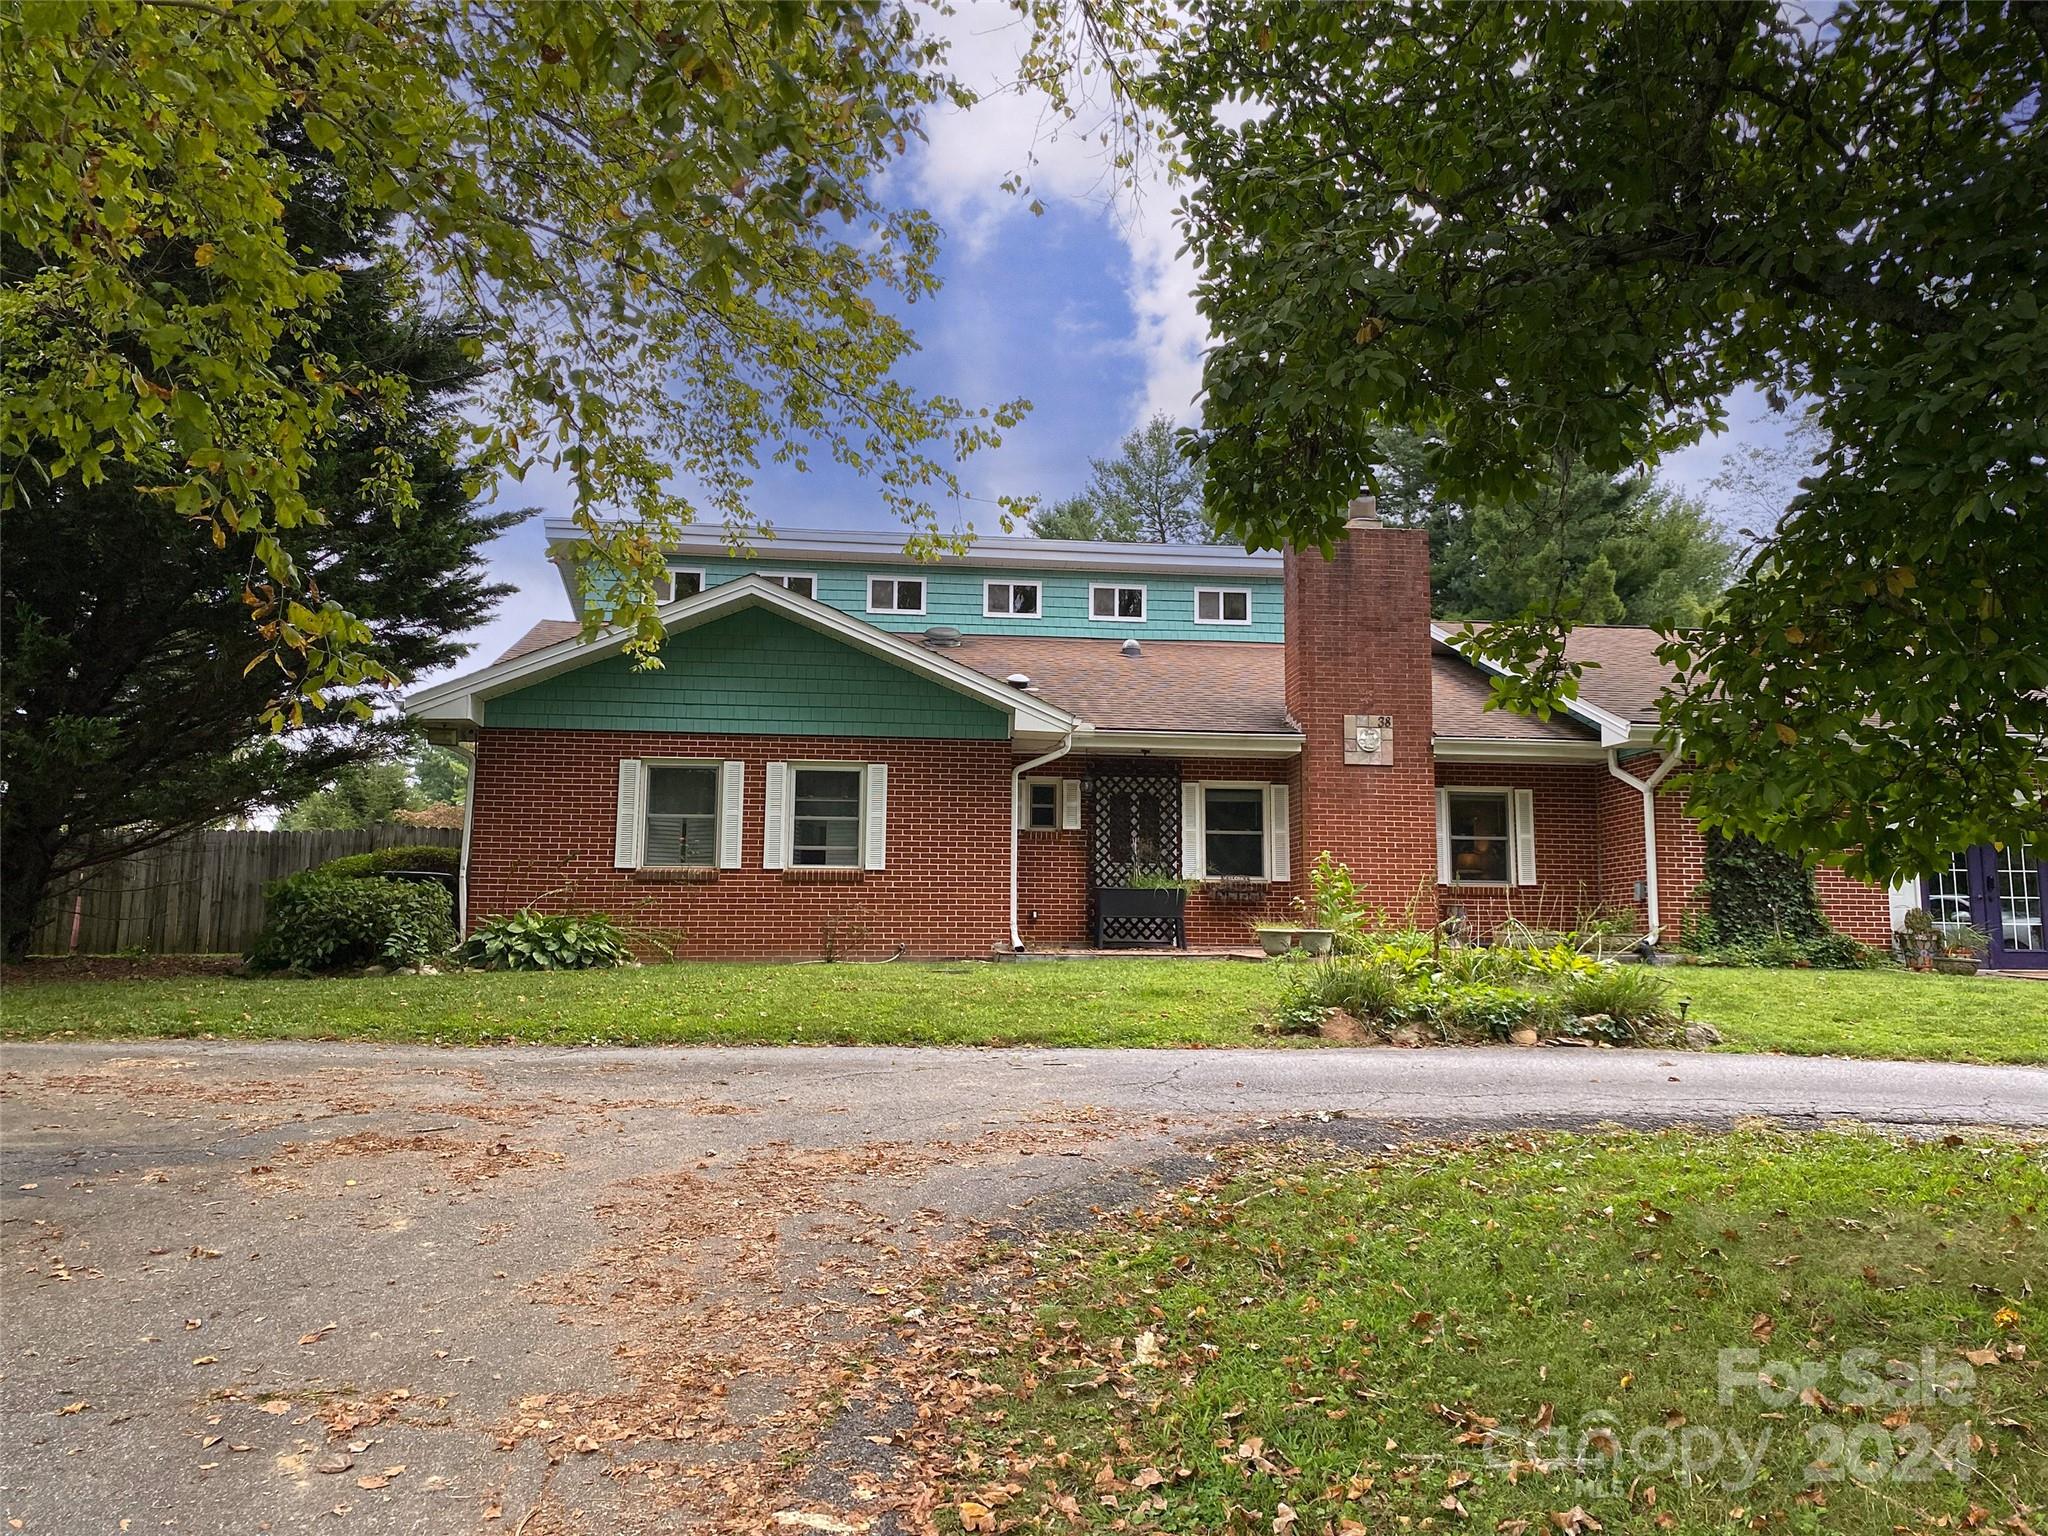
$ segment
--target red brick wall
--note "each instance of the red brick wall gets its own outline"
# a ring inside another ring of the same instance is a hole
[[[1705,836],[1699,824],[1683,814],[1683,792],[1659,790],[1657,816],[1661,916],[1669,942],[1675,943],[1685,914],[1704,907],[1696,893],[1704,877]],[[1816,886],[1823,914],[1834,928],[1866,944],[1885,945],[1891,940],[1889,896],[1884,888],[1855,881],[1836,868],[1823,867],[1816,870]]]
[[[1435,773],[1438,785],[1531,790],[1533,796],[1538,884],[1523,886],[1438,886],[1437,899],[1441,908],[1461,907],[1467,915],[1467,932],[1486,937],[1510,916],[1534,927],[1565,929],[1604,901],[1599,780],[1607,777],[1603,764],[1483,763],[1439,762]]]
[[[470,921],[532,903],[546,910],[602,910],[640,927],[681,931],[680,955],[691,958],[817,957],[831,942],[843,958],[885,957],[901,943],[912,956],[984,956],[1008,940],[1009,745],[1002,741],[716,736],[552,730],[484,730],[474,769],[468,896]],[[656,872],[613,869],[618,762],[623,758],[660,756],[743,760],[746,764],[743,867],[687,884]],[[760,867],[765,765],[770,760],[883,762],[890,770],[886,871],[833,872],[829,882]]]
[[[1303,869],[1323,849],[1351,867],[1368,902],[1428,925],[1436,918],[1435,766],[1433,756],[1427,535],[1422,529],[1353,528],[1326,561],[1318,551],[1289,549],[1285,555],[1286,696],[1289,714],[1306,736],[1294,801],[1300,821],[1293,844],[1296,864]],[[1395,762],[1387,767],[1345,764],[1344,716],[1358,713],[1393,717]]]

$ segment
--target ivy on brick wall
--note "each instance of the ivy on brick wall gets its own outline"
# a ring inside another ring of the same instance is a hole
[[[1822,911],[1812,871],[1792,857],[1772,849],[1745,835],[1727,836],[1711,828],[1705,832],[1704,878],[1700,889],[1712,918],[1711,942],[1720,945],[1760,944],[1778,937],[1801,941],[1823,938],[1831,931]]]

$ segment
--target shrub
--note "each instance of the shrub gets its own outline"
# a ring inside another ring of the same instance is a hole
[[[453,874],[459,871],[460,849],[454,846],[431,844],[427,845],[403,845],[339,857],[317,867],[315,872],[339,878],[358,879],[380,877],[391,871],[415,871]]]
[[[317,868],[278,881],[266,890],[266,921],[252,948],[250,962],[255,969],[318,972],[377,964],[416,965],[445,953],[455,944],[451,895],[440,883],[337,877]]]
[[[1347,959],[1332,959],[1300,966],[1289,977],[1278,1012],[1283,1024],[1312,1027],[1328,1009],[1342,1009],[1364,1022],[1396,1022],[1405,1016],[1404,979],[1393,971]]]
[[[1640,965],[1608,965],[1597,975],[1574,977],[1564,984],[1559,998],[1565,1010],[1577,1020],[1603,1016],[1624,1029],[1628,1038],[1637,1038],[1645,1029],[1670,1022],[1671,1015],[1667,1003],[1667,982],[1652,967]]]
[[[1483,1035],[1503,1041],[1517,1029],[1531,1022],[1542,1001],[1530,994],[1497,986],[1478,984],[1447,990],[1437,1009],[1437,1021],[1447,1029],[1461,1033]]]
[[[485,969],[534,971],[612,968],[629,962],[633,955],[624,930],[606,914],[547,914],[523,910],[482,920],[464,947],[464,959]]]

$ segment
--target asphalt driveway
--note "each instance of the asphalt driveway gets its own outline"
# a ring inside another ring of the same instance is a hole
[[[890,1397],[885,1361],[984,1233],[1057,1227],[1192,1173],[1215,1135],[1296,1131],[1379,1140],[1536,1124],[1726,1122],[1758,1114],[1805,1126],[1848,1117],[1900,1127],[2048,1127],[2048,1070],[1612,1051],[978,1051],[819,1049],[463,1052],[347,1045],[166,1043],[158,1046],[13,1045],[0,1055],[0,1234],[6,1265],[0,1388],[0,1513],[19,1531],[605,1532],[683,1530],[887,1530],[910,1491],[894,1484],[888,1444],[909,1408]]]

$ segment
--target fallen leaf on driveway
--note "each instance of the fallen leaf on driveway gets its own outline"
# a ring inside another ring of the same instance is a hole
[[[64,1406],[56,1410],[56,1416],[70,1416],[78,1414],[90,1408],[91,1404],[85,1401],[79,1401]]]
[[[391,1480],[387,1477],[375,1474],[369,1474],[356,1478],[356,1485],[361,1489],[373,1491],[388,1487]]]
[[[275,1399],[262,1404],[259,1411],[275,1416],[289,1413],[291,1406],[289,1400]]]

